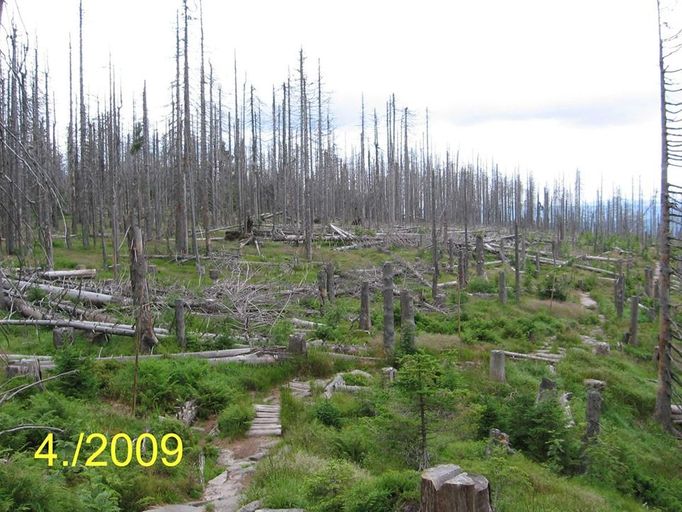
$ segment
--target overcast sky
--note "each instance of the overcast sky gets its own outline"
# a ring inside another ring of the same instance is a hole
[[[634,178],[653,191],[659,171],[658,83],[656,2],[652,0],[448,0],[395,1],[251,0],[246,1],[204,0],[206,50],[216,76],[231,97],[233,56],[236,50],[241,81],[246,74],[270,109],[271,89],[297,68],[298,49],[303,46],[311,75],[316,72],[317,59],[321,59],[324,87],[331,95],[339,147],[357,146],[361,94],[365,94],[366,109],[377,108],[381,115],[388,95],[395,92],[398,105],[417,113],[412,138],[421,138],[425,108],[429,107],[435,149],[460,150],[464,157],[498,162],[503,170],[531,171],[542,181],[571,180],[577,167],[585,178],[585,196],[591,196],[602,180],[606,189],[617,186],[629,191]],[[107,89],[109,54],[123,85],[124,97],[139,99],[143,81],[147,81],[151,110],[160,117],[169,104],[171,82],[174,78],[175,18],[181,0],[84,0],[85,14],[86,80],[89,93],[96,97]],[[42,59],[48,62],[57,98],[59,121],[65,122],[68,96],[68,42],[70,33],[76,51],[78,39],[78,0],[9,0],[1,23],[7,28],[13,18],[20,29],[38,36]],[[198,65],[198,22],[194,22],[190,47],[194,67]],[[188,0],[192,11],[198,15],[198,0]]]

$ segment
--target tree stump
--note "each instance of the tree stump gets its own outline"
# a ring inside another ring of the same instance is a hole
[[[209,269],[209,278],[214,281],[218,280],[220,276],[220,273],[218,269]]]
[[[327,300],[327,284],[326,277],[327,275],[325,269],[321,269],[318,271],[317,278],[318,290],[320,298],[320,303],[323,308]]]
[[[392,265],[389,261],[383,264],[383,304],[384,308],[383,345],[386,356],[392,355],[395,347],[394,332],[393,292],[393,274]]]
[[[507,300],[506,277],[504,271],[499,272],[499,300],[501,304],[506,304]]]
[[[326,284],[327,298],[329,302],[333,302],[335,299],[334,271],[334,267],[332,263],[327,263],[325,266],[326,280]]]
[[[362,283],[360,297],[360,305],[359,328],[362,330],[370,331],[371,327],[370,302],[369,286],[369,282],[363,281]]]
[[[395,379],[397,374],[397,370],[393,367],[385,367],[383,368],[382,369],[382,376],[384,380],[384,382],[389,383],[393,382]]]
[[[69,327],[57,327],[53,329],[53,344],[56,349],[60,348],[65,345],[69,345],[73,343],[74,339],[74,329]]]
[[[586,431],[583,439],[586,443],[598,436],[600,429],[600,419],[602,407],[602,400],[601,391],[606,384],[602,381],[589,379],[584,382],[587,386],[586,421],[587,421]]]
[[[420,512],[492,512],[489,484],[486,478],[480,475],[464,473],[459,466],[450,464],[437,466],[429,469],[422,473],[421,486],[421,505]]]
[[[288,352],[293,355],[307,355],[307,345],[304,336],[301,334],[294,334],[289,337],[288,348]]]
[[[495,381],[500,382],[506,382],[505,365],[505,355],[504,351],[498,350],[492,350],[490,357],[490,378]]]
[[[541,381],[536,399],[536,403],[538,403],[555,396],[557,391],[557,386],[556,382],[549,379],[544,376]]]

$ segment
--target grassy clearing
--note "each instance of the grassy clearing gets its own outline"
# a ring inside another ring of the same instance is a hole
[[[682,464],[678,446],[651,421],[657,377],[650,357],[656,341],[656,323],[643,312],[639,319],[640,346],[614,350],[628,327],[629,318],[616,319],[610,284],[571,266],[537,276],[530,262],[522,279],[523,295],[519,304],[513,298],[513,273],[507,268],[510,301],[503,306],[496,301],[498,268],[487,268],[488,278],[472,278],[466,290],[447,289],[446,302],[455,312],[445,315],[421,310],[416,316],[418,347],[438,360],[437,384],[430,394],[427,414],[430,463],[454,463],[490,478],[495,506],[498,511],[597,511],[682,510]],[[302,507],[312,512],[392,512],[417,502],[419,478],[417,452],[418,420],[413,403],[399,385],[386,385],[375,366],[334,359],[315,349],[307,357],[274,366],[211,365],[201,360],[160,358],[140,362],[138,416],[130,417],[132,365],[113,362],[92,364],[80,356],[132,354],[132,338],[113,337],[103,346],[95,345],[79,334],[71,349],[55,351],[49,329],[3,328],[2,349],[8,352],[55,354],[62,368],[92,368],[81,376],[50,384],[46,392],[32,391],[0,407],[0,430],[22,423],[50,424],[66,430],[57,439],[56,450],[72,454],[79,432],[180,433],[187,446],[184,462],[176,468],[47,468],[31,458],[45,433],[32,431],[0,436],[0,456],[11,461],[0,466],[0,511],[18,510],[30,503],[29,510],[86,511],[139,511],[154,503],[187,501],[201,496],[198,460],[202,451],[206,459],[206,479],[218,474],[218,448],[246,431],[253,414],[252,404],[292,378],[317,379],[360,367],[375,375],[371,381],[348,379],[368,389],[356,395],[338,394],[326,401],[317,387],[310,402],[295,400],[285,388],[281,388],[283,442],[258,465],[247,499],[261,498],[268,507]],[[288,318],[295,316],[326,324],[309,335],[335,343],[366,346],[372,355],[381,355],[383,316],[380,292],[371,298],[373,328],[369,334],[357,331],[358,298],[341,295],[334,305],[323,308],[315,297],[292,301],[280,321],[263,329],[278,344],[285,344],[293,328]],[[265,241],[259,255],[251,245],[240,252],[255,283],[286,287],[315,282],[319,263],[306,265],[302,248]],[[316,262],[332,261],[339,272],[376,267],[397,256],[413,263],[430,261],[430,253],[417,249],[393,249],[387,254],[374,248],[340,252],[323,243],[315,248]],[[170,288],[169,302],[185,288],[198,295],[212,284],[206,275],[199,279],[193,263],[154,258],[153,286]],[[550,350],[570,349],[553,374],[544,363],[507,361],[507,383],[492,383],[488,377],[489,351],[497,348],[526,352],[545,346]],[[187,314],[191,350],[232,346],[233,320]],[[601,435],[592,445],[583,446],[586,377],[606,380]],[[567,428],[563,411],[555,403],[535,404],[538,383],[544,376],[555,380],[560,391],[573,393],[571,407],[576,426]],[[101,248],[67,250],[58,243],[54,249],[59,268],[102,267]],[[224,439],[212,440],[199,430],[186,428],[173,419],[178,404],[197,399],[200,426],[218,424]],[[643,268],[653,262],[647,251],[635,258],[626,282],[626,296],[641,290]],[[494,426],[510,434],[514,454],[496,450],[486,455],[488,430]],[[595,356],[579,336],[588,335],[610,343],[614,349],[608,357]],[[578,304],[578,291],[588,291],[598,304],[598,311],[587,311]],[[402,277],[395,283],[430,297],[430,291]],[[161,354],[181,350],[172,335],[158,347]],[[218,342],[201,342],[191,333],[208,332],[222,335]],[[213,249],[237,254],[237,242],[218,242]],[[157,323],[166,327],[172,323],[172,310],[160,310]],[[120,320],[130,322],[130,311],[111,309]],[[150,253],[164,251],[165,242],[147,247]],[[399,340],[400,311],[396,302],[394,313]],[[441,282],[457,279],[446,271],[439,277]],[[98,279],[112,278],[109,270],[102,270]],[[601,333],[599,315],[606,319]],[[555,286],[561,293],[547,295]],[[16,263],[5,257],[6,267]],[[493,298],[468,294],[493,294]]]

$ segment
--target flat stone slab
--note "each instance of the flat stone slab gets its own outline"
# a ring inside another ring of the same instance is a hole
[[[197,507],[189,505],[167,505],[153,508],[146,511],[148,512],[196,512],[205,510],[204,506]]]

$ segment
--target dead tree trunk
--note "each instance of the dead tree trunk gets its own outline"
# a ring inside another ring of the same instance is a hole
[[[505,382],[506,378],[505,371],[505,352],[500,350],[492,350],[490,358],[490,366],[489,370],[491,379],[498,382]]]
[[[483,277],[484,273],[484,257],[483,238],[481,235],[477,235],[475,244],[476,244],[475,251],[476,249],[476,273],[478,277]]]
[[[154,320],[150,304],[148,287],[147,282],[147,266],[141,230],[138,226],[133,226],[129,232],[130,256],[130,269],[131,283],[133,295],[133,303],[136,309],[136,340],[142,352],[150,352],[154,346],[158,344],[158,340],[154,331]]]
[[[367,331],[371,329],[370,303],[369,288],[369,282],[363,281],[361,289],[360,304],[359,329],[363,330],[367,330]]]
[[[616,278],[614,282],[614,301],[616,312],[618,318],[622,318],[623,314],[624,306],[624,278],[622,274],[619,274]]]
[[[327,263],[325,266],[327,298],[330,303],[334,301],[335,299],[334,271],[334,267],[333,263]]]
[[[639,296],[632,296],[631,299],[631,307],[630,326],[628,342],[632,345],[639,345],[638,334],[638,327],[639,305]]]
[[[395,342],[394,339],[394,323],[393,300],[393,274],[392,265],[389,261],[383,264],[383,297],[384,313],[383,340],[384,352],[388,358],[393,354]]]
[[[403,289],[400,293],[401,315],[401,352],[404,354],[409,354],[415,352],[415,335],[416,329],[414,317],[414,310],[412,298],[409,290]]]
[[[515,222],[514,227],[514,236],[515,264],[515,298],[518,303],[520,300],[521,293],[520,270],[520,260],[519,241],[518,226],[518,222]]]
[[[185,329],[185,301],[182,299],[176,299],[175,304],[175,316],[176,338],[180,346],[184,351],[186,348],[187,343]]]
[[[660,205],[661,211],[659,245],[659,264],[660,272],[658,296],[660,325],[658,343],[659,358],[658,365],[658,385],[654,415],[663,428],[669,431],[674,431],[672,416],[673,377],[672,368],[672,332],[670,303],[671,267],[671,216],[670,184],[668,180],[668,166],[670,156],[679,164],[682,154],[679,149],[679,145],[672,142],[672,127],[680,131],[679,118],[675,119],[672,114],[677,111],[666,97],[668,90],[679,86],[679,81],[675,81],[667,70],[667,66],[664,48],[663,27],[668,27],[661,18],[661,7],[658,1],[660,114],[661,134],[661,172]],[[675,47],[676,42],[673,42],[674,49],[668,56],[678,51],[680,47]],[[671,37],[678,38],[679,33]]]
[[[507,300],[506,277],[505,273],[503,271],[499,273],[499,300],[501,304],[506,304]]]

